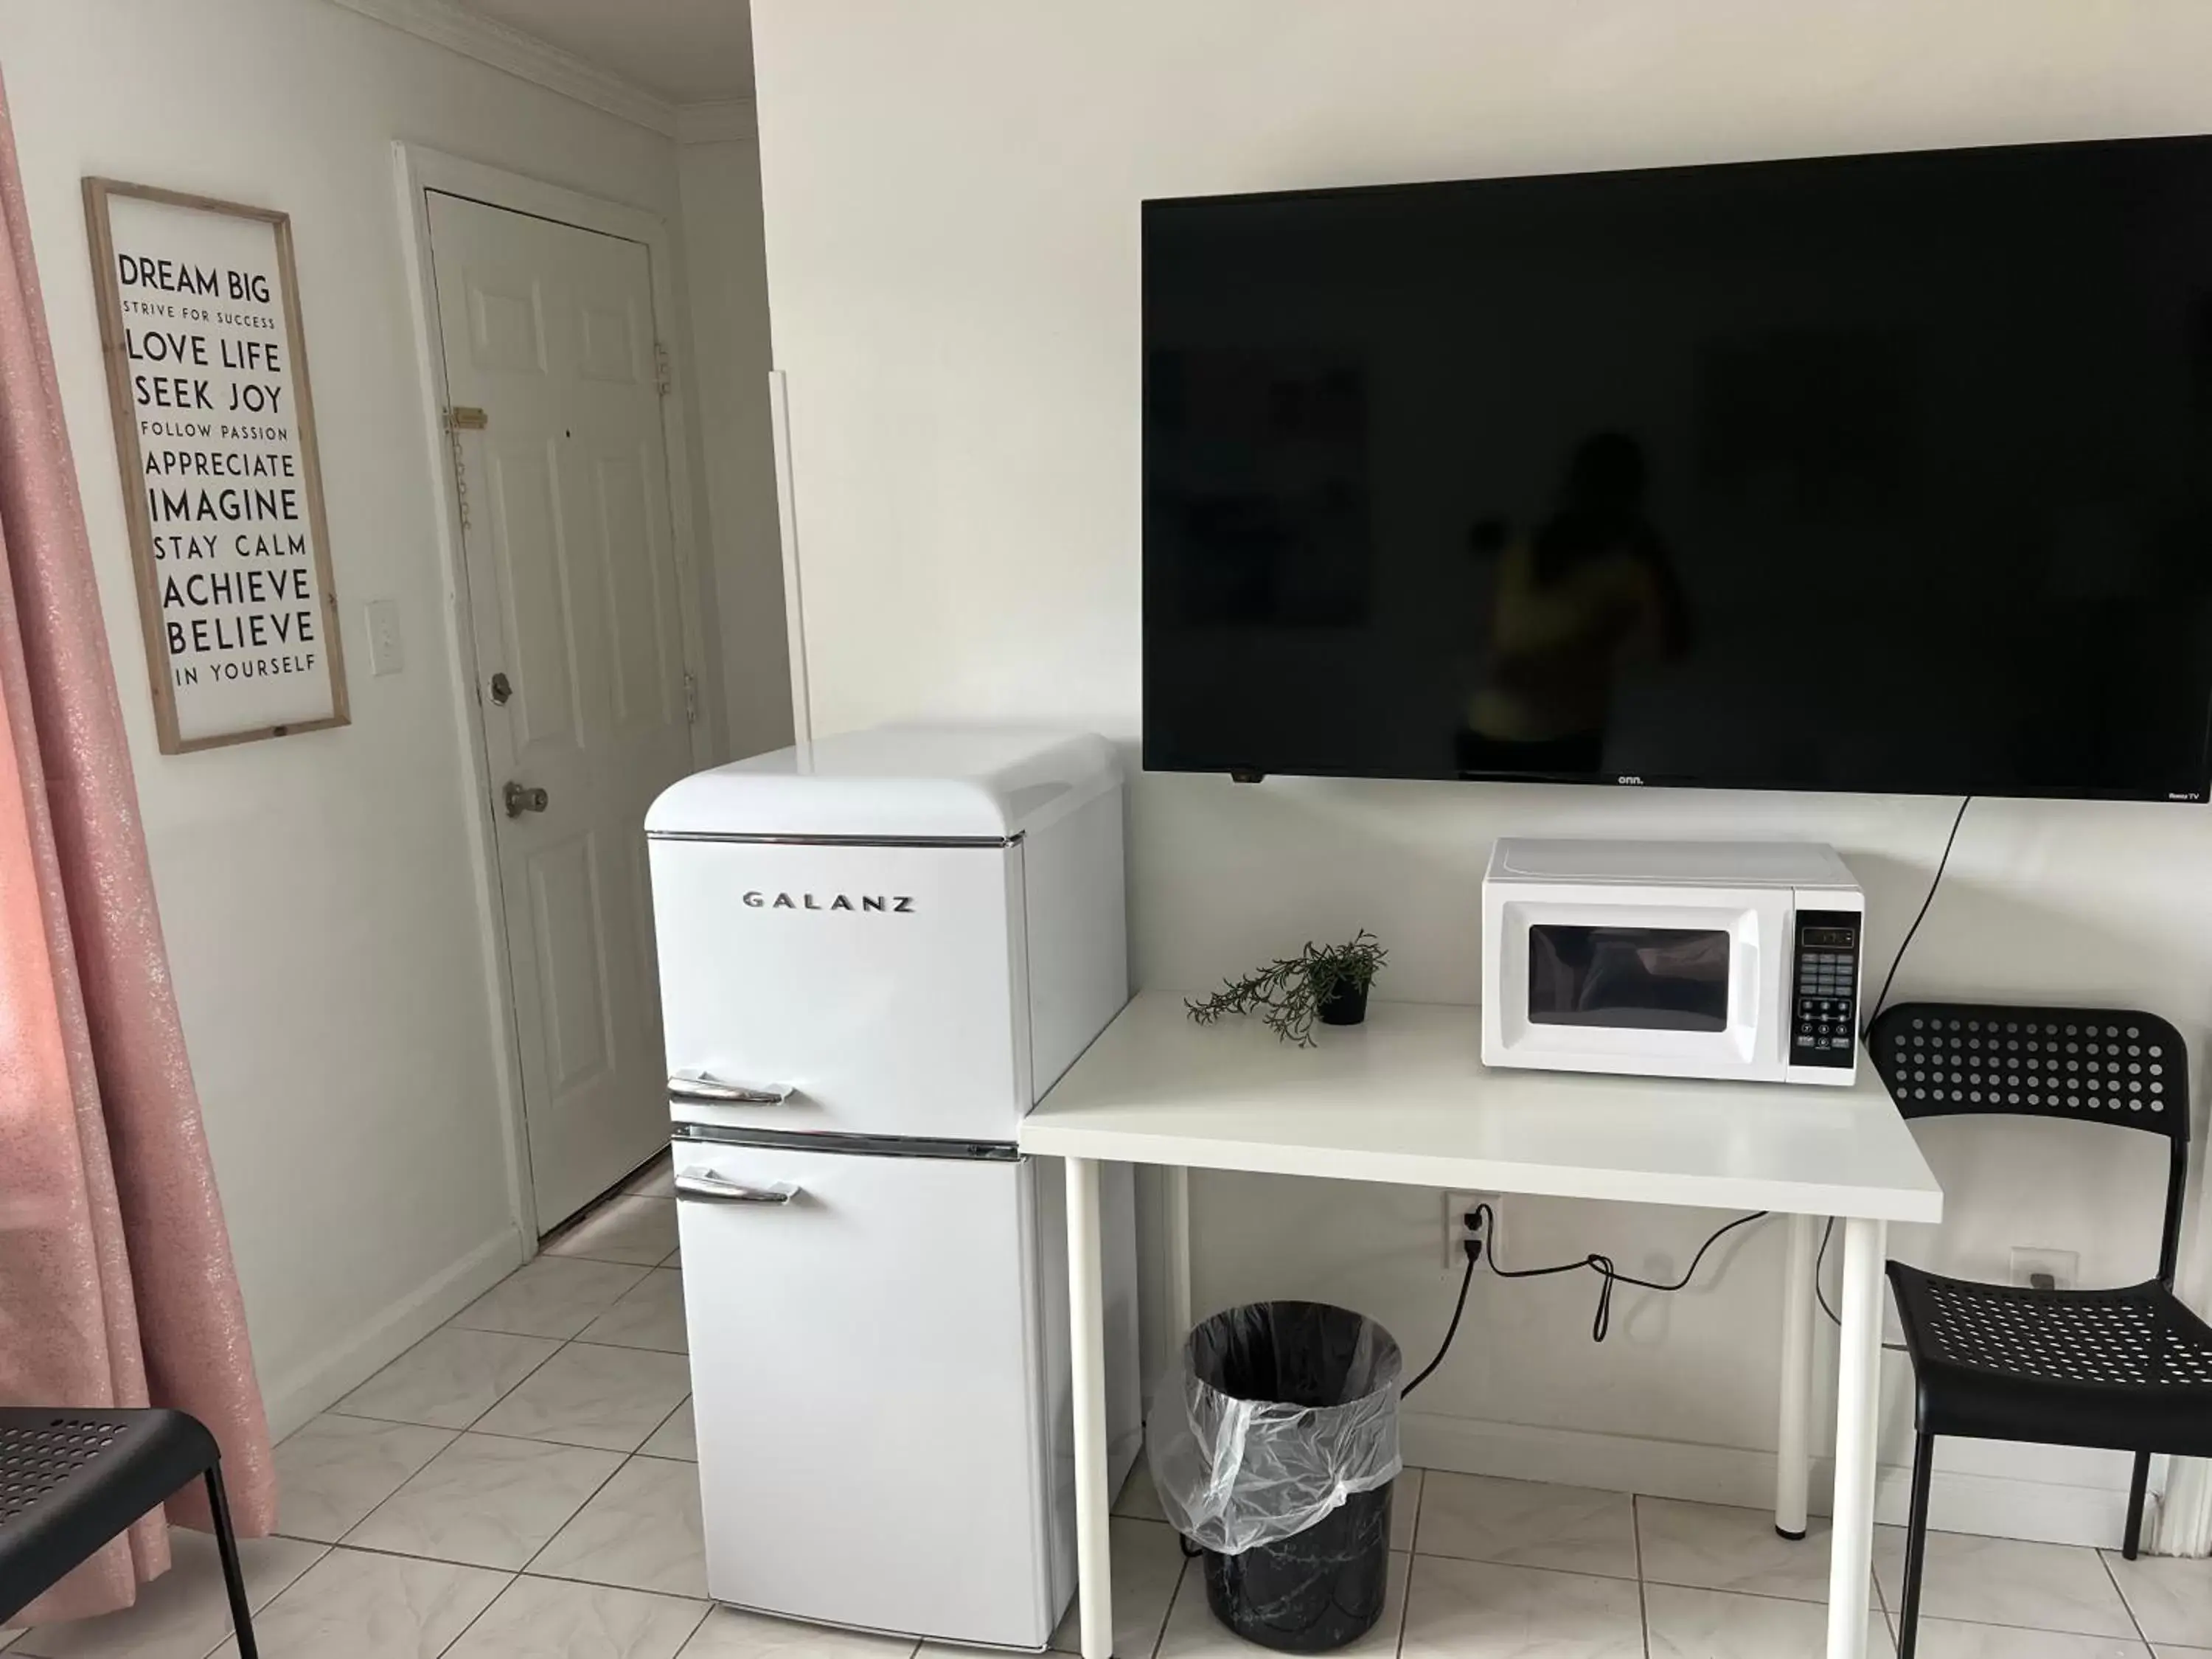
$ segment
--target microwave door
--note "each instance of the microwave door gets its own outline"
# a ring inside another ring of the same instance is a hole
[[[1528,1017],[1532,1022],[1560,1025],[1721,1034],[1729,1027],[1733,981],[1731,932],[1720,927],[1661,927],[1554,922],[1534,924],[1529,930]]]
[[[1508,901],[1498,939],[1503,955],[1497,976],[1504,1004],[1489,1036],[1504,1063],[1670,1075],[1769,1079],[1781,1076],[1783,1045],[1778,972],[1788,958],[1783,943],[1789,916],[1788,895],[1749,891],[1649,897],[1642,902],[1562,896]]]

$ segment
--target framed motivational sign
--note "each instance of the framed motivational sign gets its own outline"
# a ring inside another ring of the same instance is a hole
[[[161,750],[176,753],[347,724],[348,706],[289,217],[279,212],[102,179],[86,179],[84,189],[111,399]]]

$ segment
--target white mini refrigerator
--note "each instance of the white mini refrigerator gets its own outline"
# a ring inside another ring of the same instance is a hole
[[[1073,1591],[1073,1452],[1061,1167],[1018,1152],[1018,1121],[1127,1000],[1121,781],[1113,750],[1097,737],[905,726],[824,739],[691,776],[661,795],[647,817],[709,1591],[720,1601],[795,1619],[993,1646],[1043,1648]],[[1127,1169],[1109,1166],[1104,1186],[1111,1476],[1120,1481],[1140,1437],[1133,1192]]]

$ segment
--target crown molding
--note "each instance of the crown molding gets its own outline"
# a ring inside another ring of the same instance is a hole
[[[678,106],[634,83],[526,33],[465,9],[453,0],[330,0],[333,3],[672,138],[678,136]]]
[[[690,102],[677,105],[674,111],[676,139],[682,144],[750,140],[757,134],[756,102],[751,97]]]

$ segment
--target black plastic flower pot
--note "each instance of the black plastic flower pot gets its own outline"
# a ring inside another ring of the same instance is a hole
[[[1317,1017],[1322,1024],[1340,1026],[1351,1026],[1363,1024],[1365,1017],[1369,988],[1367,984],[1340,980],[1317,1005]]]

